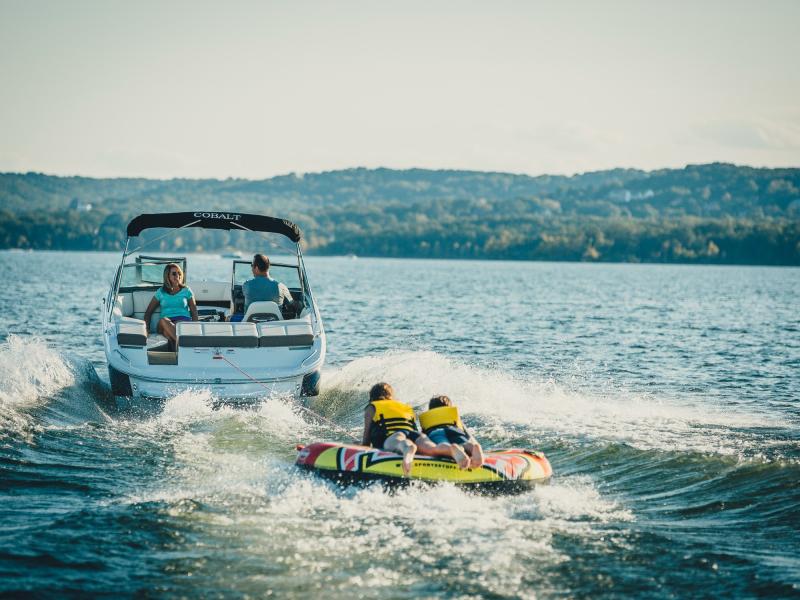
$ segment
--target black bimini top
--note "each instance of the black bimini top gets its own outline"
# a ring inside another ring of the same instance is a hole
[[[267,216],[228,212],[199,211],[193,212],[143,214],[133,219],[127,226],[127,237],[136,237],[144,230],[152,228],[171,228],[194,227],[209,229],[236,230],[247,230],[282,234],[295,243],[299,242],[301,238],[301,231],[297,225],[287,220]]]

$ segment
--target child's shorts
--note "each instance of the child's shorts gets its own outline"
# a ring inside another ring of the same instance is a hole
[[[373,428],[371,433],[372,433],[370,441],[371,446],[375,448],[380,448],[382,449],[385,442],[391,435],[384,437],[377,428]],[[402,430],[408,440],[415,442],[421,434],[417,431],[409,430]]]
[[[444,443],[459,444],[464,444],[470,441],[470,439],[462,429],[454,426],[448,426],[444,427],[438,427],[427,433],[428,437],[436,444]]]

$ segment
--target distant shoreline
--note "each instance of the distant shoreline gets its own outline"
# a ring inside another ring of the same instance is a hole
[[[361,255],[354,257],[350,255],[304,252],[305,259],[325,258],[338,258],[344,260],[408,260],[421,261],[500,262],[521,263],[528,262],[535,263],[601,265],[687,266],[750,267],[799,268],[800,264],[748,263],[725,262],[637,261],[621,261],[546,259],[507,258],[424,257],[412,256],[381,256]],[[105,254],[120,255],[123,250],[69,249],[0,248],[0,253],[24,254],[43,253]],[[219,255],[223,252],[207,251],[193,251],[182,253],[190,255]]]
[[[658,170],[613,169],[571,176],[531,176],[471,171],[409,169],[354,169],[259,180],[171,180],[66,178],[35,174],[0,174],[0,247],[45,250],[114,250],[122,245],[127,222],[137,214],[204,210],[264,214],[291,220],[301,228],[307,254],[320,256],[353,255],[364,257],[680,264],[800,265],[800,168],[759,168],[717,163]],[[194,230],[181,233],[183,248],[211,252],[210,248],[236,248],[235,241],[223,235]]]

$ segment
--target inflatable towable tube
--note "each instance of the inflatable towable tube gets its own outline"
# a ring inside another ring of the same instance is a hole
[[[509,493],[527,490],[534,485],[548,481],[552,475],[551,465],[543,454],[534,450],[512,449],[491,450],[485,453],[485,463],[481,468],[461,470],[450,458],[431,457],[416,455],[409,479],[403,476],[401,455],[365,446],[318,442],[305,446],[298,446],[296,465],[343,484],[349,484],[377,480],[399,484],[414,480],[430,482],[444,481],[480,491]]]

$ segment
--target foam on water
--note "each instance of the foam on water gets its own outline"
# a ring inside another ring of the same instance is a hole
[[[127,499],[131,503],[164,502],[169,517],[201,525],[205,534],[226,547],[227,552],[278,567],[277,582],[311,593],[324,591],[331,597],[350,596],[354,585],[369,587],[368,596],[392,591],[394,585],[420,586],[429,593],[439,585],[456,589],[470,588],[476,594],[510,594],[526,580],[541,578],[520,556],[537,556],[537,565],[556,564],[567,559],[551,544],[552,535],[566,524],[574,536],[577,530],[574,513],[570,520],[542,519],[536,508],[538,500],[534,493],[508,500],[473,496],[449,486],[422,486],[391,492],[381,487],[341,489],[275,461],[253,461],[196,448],[203,440],[186,439],[196,463],[183,466],[182,485],[177,478],[157,494]],[[223,569],[214,570],[215,582],[243,593],[257,592],[259,579],[239,570],[234,581],[218,581],[228,577]],[[222,560],[213,543],[206,548],[194,548],[195,560],[213,563]],[[293,572],[310,574],[307,580],[291,582]],[[592,522],[584,522],[584,535],[591,535]],[[332,580],[325,573],[337,573]]]
[[[220,452],[212,435],[187,435],[180,445],[174,473],[165,486],[151,494],[127,498],[130,503],[166,502],[165,514],[184,523],[178,527],[200,526],[207,536],[218,541],[192,550],[195,561],[216,564],[214,582],[241,593],[257,593],[266,563],[275,566],[270,582],[304,593],[326,592],[327,597],[351,597],[354,585],[368,598],[392,592],[398,584],[409,590],[419,589],[430,595],[458,590],[460,594],[526,597],[524,589],[547,589],[547,570],[569,559],[553,542],[554,536],[569,535],[572,539],[601,540],[607,525],[632,521],[630,512],[601,496],[588,479],[576,477],[514,497],[490,497],[470,495],[450,485],[417,486],[391,491],[378,485],[367,488],[341,488],[300,471],[284,460]],[[224,560],[214,548],[224,544],[227,553],[260,563],[257,575],[235,570],[236,578],[231,580],[219,563]],[[292,582],[295,573],[307,573],[310,577]]]
[[[87,360],[66,358],[46,345],[41,339],[11,335],[0,346],[0,435],[18,435],[29,436],[32,432],[43,428],[68,426],[93,421],[107,421],[108,417],[96,403],[104,394],[103,384],[99,380],[93,367]]]
[[[434,352],[390,352],[356,360],[332,373],[326,373],[325,383],[341,396],[344,389],[361,398],[351,404],[351,417],[359,414],[367,391],[373,383],[383,380],[391,383],[400,398],[418,408],[423,408],[432,394],[445,393],[455,400],[478,437],[486,437],[501,443],[520,442],[520,438],[531,443],[547,438],[626,443],[641,449],[692,451],[708,453],[759,455],[764,446],[763,436],[756,430],[763,428],[781,428],[783,423],[774,418],[743,409],[658,398],[635,393],[609,385],[593,394],[550,380],[514,377],[500,369],[487,369],[461,363]]]
[[[186,390],[168,399],[158,413],[144,418],[118,418],[114,424],[115,435],[126,437],[135,448],[145,442],[166,449],[162,475],[122,497],[101,502],[155,513],[181,530],[202,529],[205,544],[188,550],[188,559],[206,567],[188,589],[203,595],[203,581],[244,594],[257,594],[264,586],[264,570],[226,569],[226,555],[271,564],[270,585],[300,593],[347,597],[357,585],[365,597],[379,597],[401,585],[428,595],[525,596],[525,589],[562,593],[544,574],[571,559],[558,540],[566,537],[602,554],[609,536],[625,541],[625,531],[638,520],[623,498],[603,494],[594,478],[584,475],[564,475],[521,496],[492,498],[470,495],[452,486],[413,486],[392,492],[381,486],[342,489],[294,467],[295,444],[324,439],[342,439],[342,433],[283,398],[268,398],[246,409],[220,404],[209,390]],[[360,426],[366,392],[375,381],[390,381],[400,397],[421,408],[433,393],[447,393],[460,405],[470,429],[493,446],[509,441],[524,445],[622,443],[645,449],[702,449],[725,454],[747,439],[740,429],[771,425],[763,416],[701,409],[689,405],[608,388],[593,396],[559,383],[514,377],[500,370],[474,367],[432,352],[392,352],[360,359],[325,374],[323,395],[311,402],[311,409],[355,432]],[[15,372],[2,390],[4,403],[17,388],[29,407],[52,404],[78,381],[92,380],[81,369],[37,341],[8,341],[3,351],[47,359],[49,367],[24,380]],[[518,557],[536,557],[536,569]],[[298,571],[312,575],[298,582]],[[78,405],[86,399],[68,394]],[[217,547],[226,547],[229,553],[220,555]]]
[[[74,373],[58,353],[48,348],[44,342],[36,338],[26,338],[11,334],[0,346],[0,401],[5,409],[22,410],[35,406],[57,391],[75,382]]]
[[[161,423],[168,424],[174,422],[190,421],[209,417],[214,414],[212,405],[213,397],[210,390],[190,390],[180,392],[166,401],[162,410],[156,418]]]
[[[548,584],[541,568],[569,560],[552,541],[561,534],[589,541],[602,538],[605,526],[633,521],[632,513],[616,501],[603,497],[589,478],[572,476],[513,498],[475,496],[449,485],[431,486],[415,485],[393,492],[381,486],[341,488],[294,467],[294,443],[329,437],[331,433],[289,402],[269,400],[252,409],[213,408],[215,400],[208,391],[186,391],[168,400],[161,414],[131,426],[171,446],[171,464],[164,478],[149,490],[139,490],[121,502],[137,506],[163,505],[163,514],[182,523],[180,529],[197,525],[216,543],[194,549],[196,562],[211,565],[215,584],[242,593],[256,593],[263,584],[263,567],[251,576],[239,568],[229,582],[216,547],[224,544],[229,554],[275,565],[270,584],[306,593],[325,593],[330,597],[349,597],[355,585],[369,598],[391,592],[397,584],[436,595],[458,590],[460,594],[525,596],[523,589],[546,589]],[[369,368],[361,388],[385,375]],[[394,373],[400,391],[412,387]],[[291,580],[298,571],[311,575],[306,581]],[[536,570],[518,557],[536,557]],[[360,390],[356,403],[359,410],[364,406]],[[350,386],[341,374],[337,385]],[[421,357],[406,357],[409,366]],[[426,364],[439,358],[424,356]],[[202,575],[195,584],[202,588]]]
[[[295,444],[324,435],[318,427],[305,421],[300,408],[287,400],[278,398],[265,399],[259,404],[245,409],[222,404],[207,390],[186,390],[167,400],[162,412],[146,420],[127,420],[124,425],[132,432],[149,437],[156,443],[169,445],[173,456],[167,479],[168,486],[152,490],[142,490],[135,495],[135,501],[170,501],[203,497],[220,499],[240,495],[265,495],[267,481],[272,485],[285,476],[284,468],[295,459]]]
[[[633,513],[616,501],[602,496],[591,480],[585,476],[573,476],[564,478],[558,478],[556,484],[536,487],[532,492],[536,499],[539,512],[545,518],[559,521],[563,523],[570,522],[597,522],[601,523],[635,521]]]

